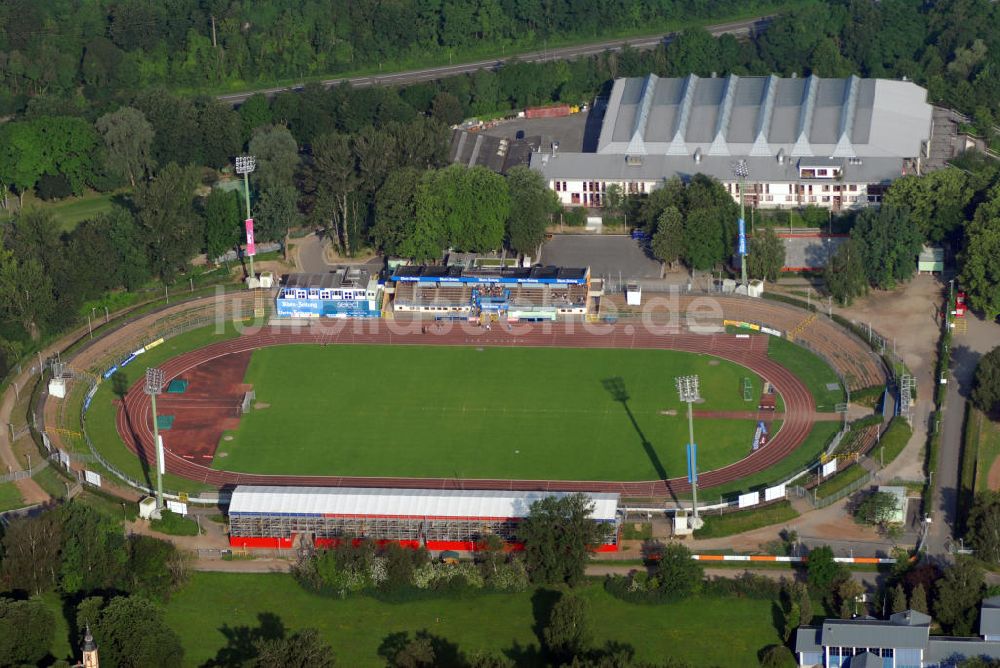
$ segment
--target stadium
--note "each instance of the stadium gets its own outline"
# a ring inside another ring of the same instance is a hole
[[[48,424],[73,426],[73,392],[79,393],[87,444],[75,444],[55,427],[48,430],[54,451],[65,451],[69,464],[148,492],[155,454],[150,401],[139,378],[147,365],[162,368],[166,380],[158,408],[168,493],[187,500],[229,500],[232,545],[286,547],[299,538],[320,546],[347,536],[468,547],[492,532],[517,545],[516,526],[531,495],[579,492],[616,501],[594,520],[614,523],[628,504],[686,503],[690,488],[685,467],[686,420],[673,383],[676,375],[692,373],[702,378],[702,402],[694,406],[700,490],[707,499],[740,497],[741,507],[785,498],[787,481],[815,462],[840,426],[844,384],[853,392],[886,383],[882,362],[865,342],[825,317],[773,301],[711,295],[675,295],[671,317],[645,322],[622,307],[618,322],[588,323],[581,318],[489,328],[435,318],[302,320],[293,328],[279,319],[238,333],[228,324],[222,333],[207,331],[223,311],[226,321],[240,323],[261,310],[260,297],[239,294],[180,306],[171,315],[152,314],[120,328],[112,340],[96,342],[75,356],[72,367],[89,369],[78,380],[126,372],[128,384],[116,398],[111,382],[75,383],[67,402],[45,401]],[[504,497],[499,509],[483,510],[474,499],[491,492]],[[261,487],[279,488],[243,506],[241,492]],[[432,504],[406,501],[413,494],[454,494]]]

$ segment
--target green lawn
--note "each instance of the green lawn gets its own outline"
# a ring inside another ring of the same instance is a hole
[[[323,597],[303,591],[290,576],[279,574],[230,574],[193,572],[191,582],[171,599],[166,609],[167,624],[180,634],[185,651],[185,665],[198,666],[211,659],[227,644],[226,632],[258,628],[261,615],[276,615],[289,633],[308,627],[316,628],[335,650],[338,666],[385,666],[376,651],[385,637],[396,632],[426,630],[456,644],[466,655],[481,651],[508,652],[519,666],[540,666],[533,602],[548,598],[530,591],[522,594],[487,594],[456,598],[439,598],[390,604],[363,596],[345,600]],[[771,601],[705,597],[674,604],[634,605],[610,597],[600,585],[588,585],[577,590],[589,603],[597,644],[612,640],[633,645],[638,660],[659,661],[668,656],[688,661],[696,665],[757,666],[756,652],[763,647],[779,641],[771,621]],[[716,630],[726,628],[726,642],[719,642]]]
[[[988,481],[990,468],[1000,455],[1000,423],[981,414],[977,409],[973,413],[979,413],[978,446],[977,450],[975,492],[989,491]]]
[[[115,197],[121,196],[122,192],[99,193],[92,191],[88,191],[79,197],[70,197],[59,201],[47,202],[36,198],[30,194],[26,194],[24,206],[25,211],[33,209],[43,209],[51,212],[63,231],[68,231],[84,220],[96,218],[99,214],[109,211],[112,207]],[[10,219],[9,215],[0,217],[0,222]]]
[[[696,407],[709,410],[744,410],[757,405],[761,381],[749,370],[715,358],[673,351],[389,346],[285,346],[255,350],[246,375],[263,407],[246,413],[236,431],[223,437],[214,465],[228,470],[286,474],[600,480],[645,480],[684,475],[687,420],[673,383],[674,376],[698,373],[705,402]],[[696,426],[700,469],[713,470],[747,456],[754,429],[753,421],[699,420]],[[750,376],[754,384],[752,402],[744,402],[740,382]],[[619,390],[628,396],[627,404],[615,399]],[[644,438],[656,455],[647,453]]]
[[[704,514],[705,525],[699,530],[695,531],[694,538],[705,539],[723,537],[757,529],[771,525],[788,522],[800,515],[787,500],[761,508],[749,509],[721,515],[712,515],[708,513]]]
[[[144,482],[147,474],[144,464],[125,446],[118,434],[116,427],[117,396],[113,393],[112,382],[103,381],[93,399],[87,415],[86,429],[94,445],[111,464],[134,479]],[[181,334],[167,340],[161,345],[145,353],[122,370],[128,378],[130,384],[144,374],[147,367],[154,366],[183,353],[237,336],[235,329],[229,324],[224,334],[217,334],[214,325]],[[184,491],[196,493],[207,488],[196,482],[168,474],[164,478],[164,488],[171,491]]]
[[[816,489],[816,494],[817,498],[822,499],[833,495],[846,488],[860,479],[867,473],[866,469],[859,464],[852,464],[848,468],[839,470],[833,477],[821,483]]]
[[[814,397],[818,412],[834,412],[836,403],[845,401],[843,389],[836,374],[825,361],[810,351],[796,344],[779,337],[770,337],[768,356],[784,366],[801,379]],[[827,384],[835,384],[838,389],[832,390],[827,388]]]
[[[0,512],[21,507],[23,504],[23,500],[14,482],[7,482],[5,483],[0,483]]]

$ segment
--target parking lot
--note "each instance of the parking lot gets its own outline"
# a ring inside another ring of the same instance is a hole
[[[556,235],[544,244],[540,260],[543,264],[571,267],[590,267],[592,276],[611,279],[658,279],[660,275],[660,263],[650,255],[642,243],[623,235]]]

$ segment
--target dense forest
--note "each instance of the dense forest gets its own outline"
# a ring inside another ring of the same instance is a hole
[[[99,99],[159,84],[198,88],[330,74],[456,50],[483,43],[501,47],[540,45],[551,36],[599,37],[609,31],[654,30],[670,21],[686,22],[753,11],[760,3],[731,0],[555,0],[544,2],[517,0],[324,0],[305,0],[293,3],[270,0],[11,0],[0,4],[0,79],[3,83],[0,107],[17,108],[25,98],[41,94],[62,96],[83,87],[87,98]]]

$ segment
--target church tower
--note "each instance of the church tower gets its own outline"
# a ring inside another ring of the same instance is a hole
[[[99,668],[98,648],[93,638],[88,625],[86,631],[82,648],[82,668]]]

